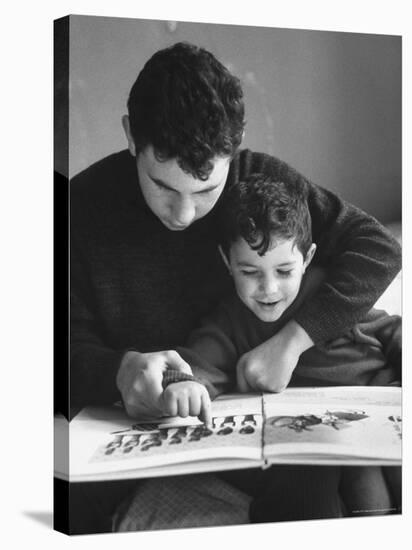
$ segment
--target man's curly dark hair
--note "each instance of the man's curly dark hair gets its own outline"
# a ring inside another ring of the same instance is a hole
[[[234,76],[209,52],[204,49],[188,43],[182,42],[157,52],[148,60],[131,89],[127,103],[131,132],[138,153],[151,144],[158,160],[176,159],[181,169],[201,180],[206,180],[213,168],[212,159],[217,156],[233,156],[241,142],[245,123],[243,93],[239,79]]]
[[[221,212],[221,241],[224,252],[228,257],[231,244],[235,242],[241,237],[260,255],[264,255],[269,248],[284,240],[294,239],[296,245],[305,259],[312,242],[311,218],[308,206],[305,188],[297,182],[276,181],[270,176],[263,174],[253,174],[245,180],[234,185],[227,191]]]

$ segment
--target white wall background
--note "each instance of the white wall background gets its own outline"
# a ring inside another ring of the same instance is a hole
[[[71,176],[100,158],[127,146],[119,120],[125,112],[128,92],[142,66],[155,51],[181,40],[187,40],[209,49],[241,79],[245,93],[247,128],[243,145],[252,149],[271,153],[285,160],[313,181],[334,191],[386,223],[401,218],[401,38],[397,36],[302,30],[102,17],[71,16],[70,75],[71,79],[70,128],[70,172]]]

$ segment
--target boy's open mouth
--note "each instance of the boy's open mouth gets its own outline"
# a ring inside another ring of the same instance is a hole
[[[272,307],[276,305],[279,301],[268,302],[258,301],[260,300],[256,301],[263,307]]]

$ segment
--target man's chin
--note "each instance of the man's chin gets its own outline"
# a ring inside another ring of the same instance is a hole
[[[165,220],[161,220],[164,226],[168,229],[172,231],[182,231],[186,229],[190,226],[188,225],[177,225],[172,223]]]

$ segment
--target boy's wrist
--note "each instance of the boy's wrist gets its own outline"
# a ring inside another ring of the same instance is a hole
[[[194,382],[200,383],[198,379],[197,379],[192,375],[180,372],[175,370],[169,369],[164,372],[163,375],[162,386],[164,390],[170,385],[176,383],[189,381]]]

